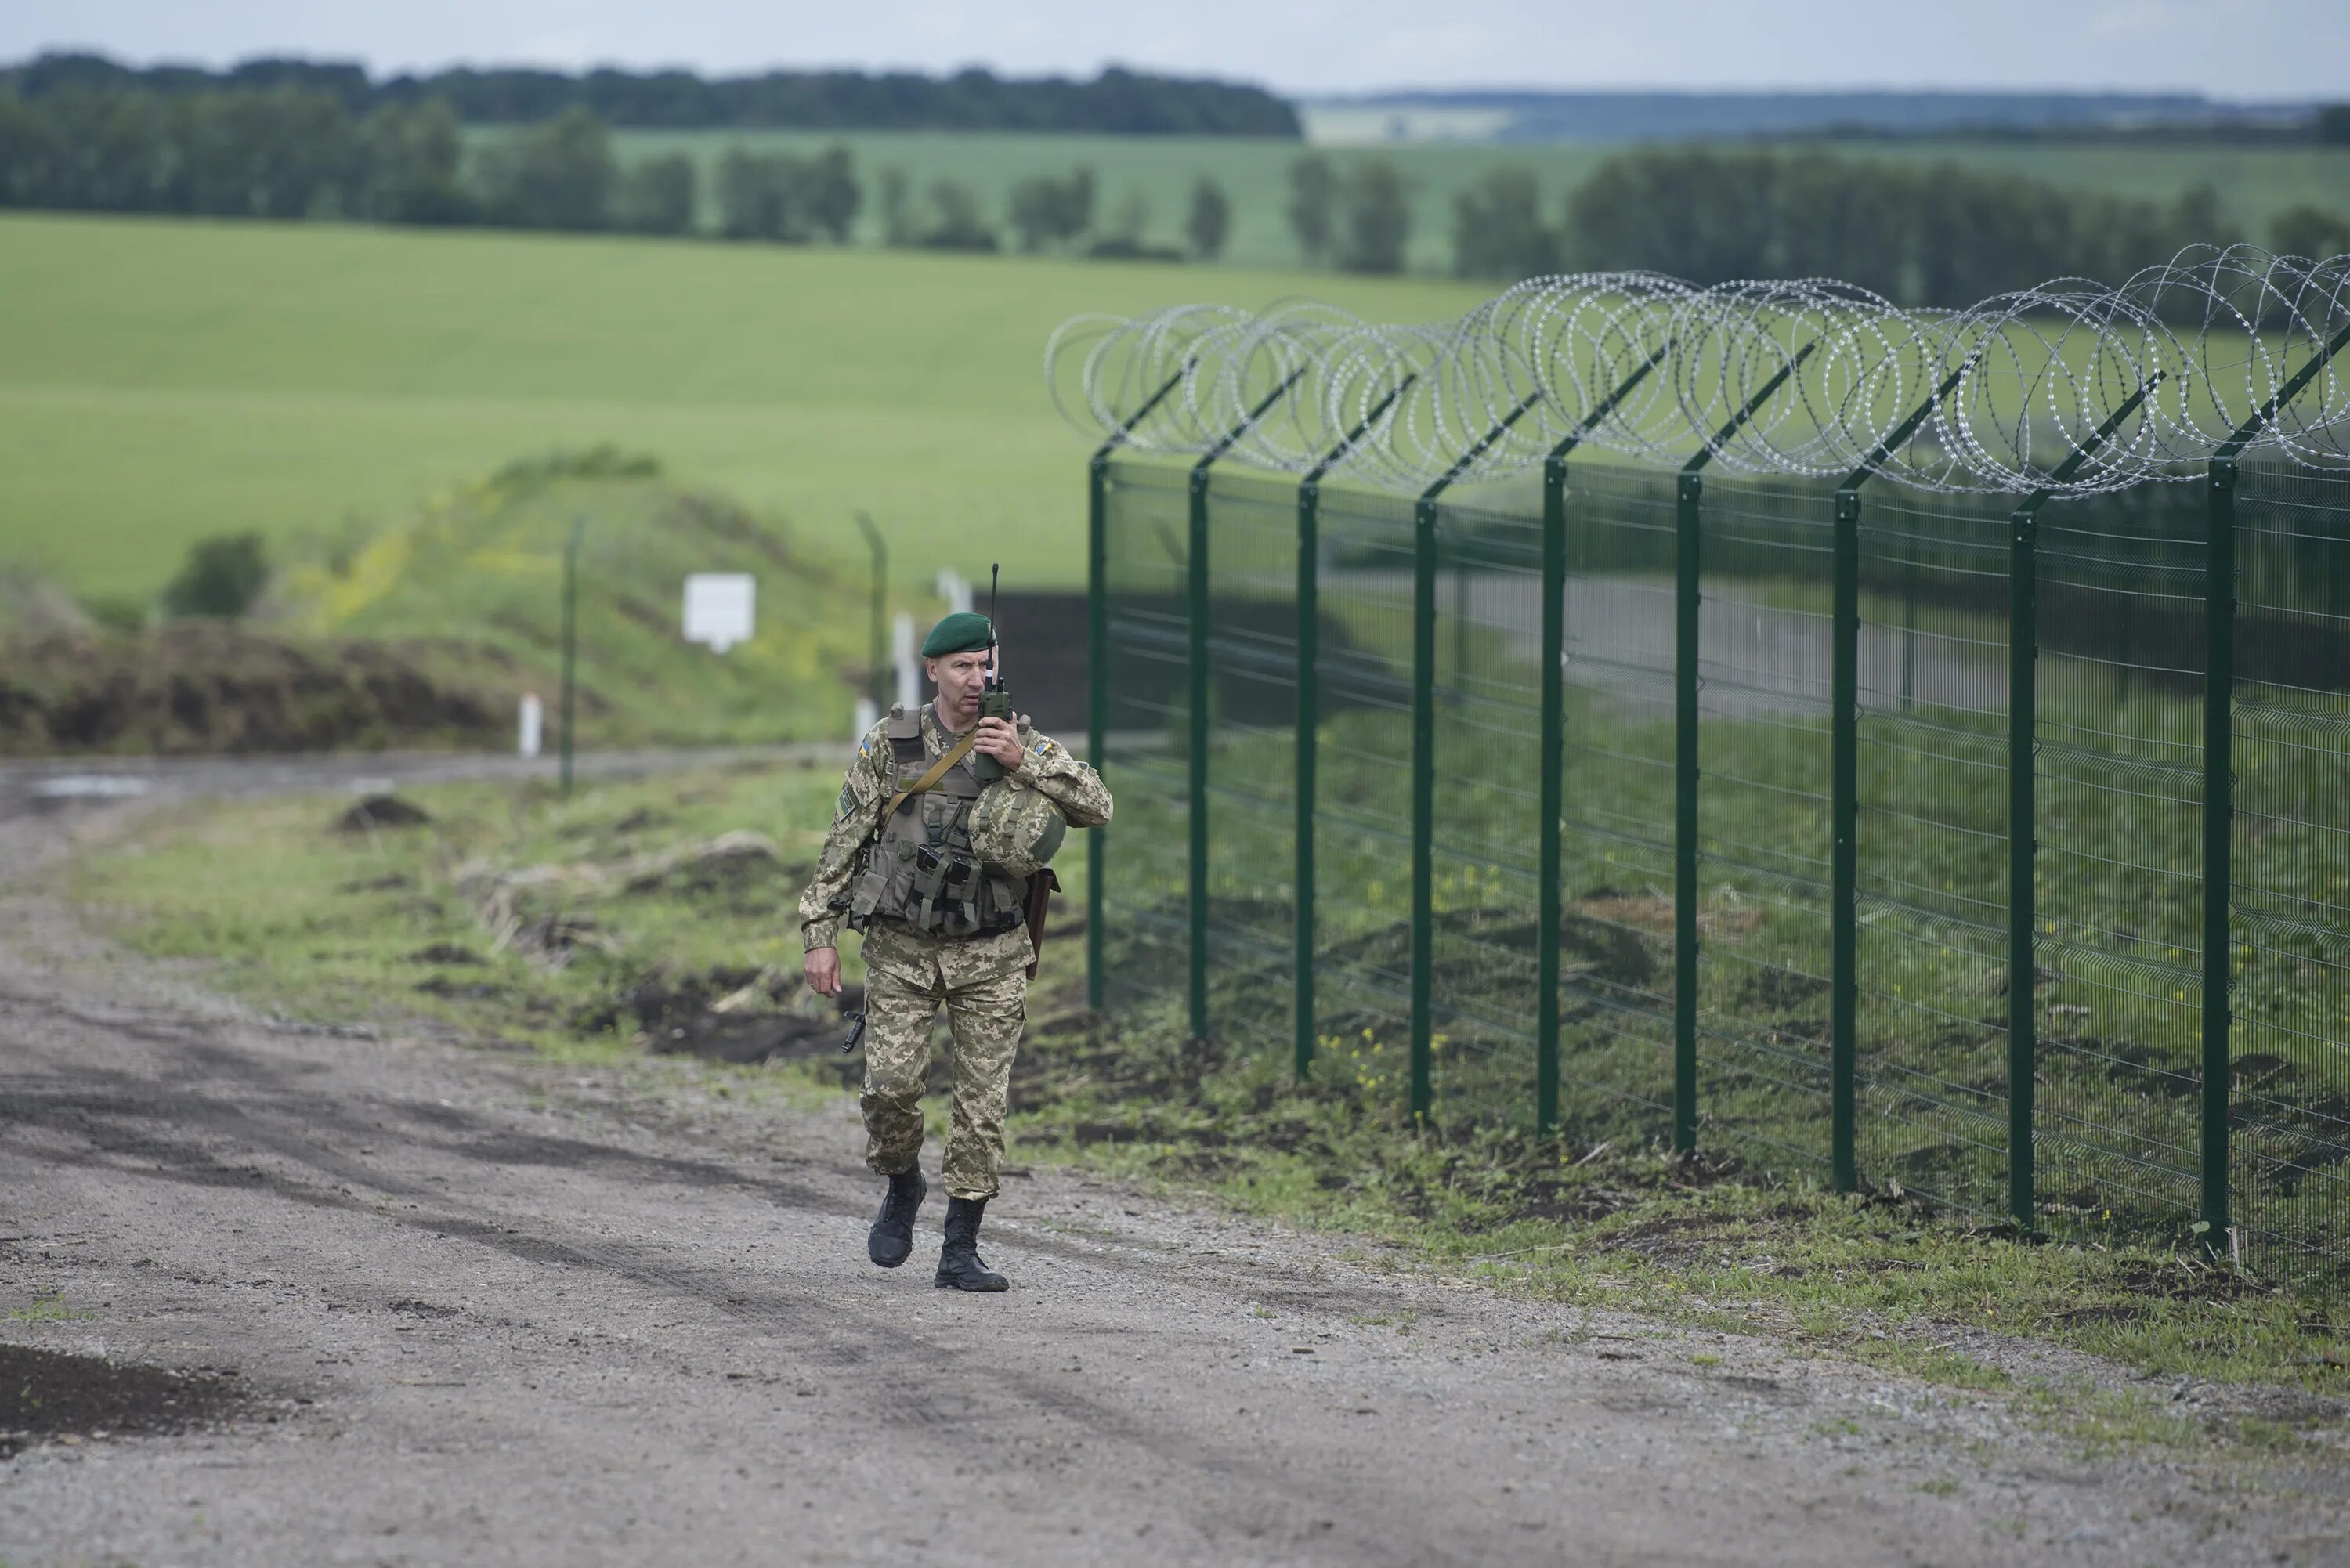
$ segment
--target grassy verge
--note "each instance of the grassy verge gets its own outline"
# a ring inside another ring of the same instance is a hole
[[[1371,1267],[1440,1269],[1545,1300],[1756,1334],[2003,1397],[2077,1435],[2084,1446],[2294,1446],[2340,1414],[2312,1397],[2350,1393],[2334,1308],[2173,1250],[2123,1241],[2028,1244],[1901,1200],[1846,1199],[1756,1168],[1680,1161],[1643,1145],[1539,1142],[1514,1127],[1467,1123],[1418,1134],[1404,1126],[1375,1040],[1329,1051],[1315,1083],[1296,1086],[1281,1053],[1189,1044],[1172,1009],[1147,1004],[1110,1019],[1084,1012],[1078,941],[1058,932],[1014,1085],[1018,1156],[1209,1194],[1244,1212],[1361,1237]],[[432,822],[401,831],[330,832],[336,805],[310,798],[211,807],[156,817],[78,866],[74,890],[132,945],[155,956],[207,960],[213,978],[258,1002],[306,1019],[409,1027],[420,1021],[470,1037],[617,1062],[661,1049],[761,1055],[760,1065],[709,1064],[714,1084],[798,1093],[845,1079],[830,1012],[799,992],[790,907],[837,784],[827,768],[807,766],[586,787],[571,800],[516,786],[447,786],[418,794]],[[742,830],[766,835],[774,851],[730,864],[695,852]],[[2207,1404],[2176,1396],[2208,1384],[2249,1386]]]

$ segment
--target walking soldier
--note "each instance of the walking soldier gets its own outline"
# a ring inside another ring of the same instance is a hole
[[[1066,827],[1107,823],[1112,800],[1097,774],[1023,718],[980,717],[994,633],[987,618],[965,611],[941,619],[920,649],[937,699],[911,714],[899,707],[865,736],[848,769],[816,871],[800,903],[807,984],[820,995],[837,995],[841,983],[836,936],[843,922],[865,934],[867,1070],[860,1103],[868,1133],[867,1164],[890,1182],[868,1239],[871,1262],[893,1269],[911,1253],[913,1222],[927,1189],[917,1161],[925,1133],[921,1105],[934,1019],[943,1003],[953,1038],[952,1114],[941,1172],[950,1198],[936,1283],[940,1288],[1002,1292],[1008,1282],[980,1261],[975,1243],[985,1204],[997,1189],[1010,1073],[1024,1025],[1026,983],[1035,973],[1051,858]],[[992,758],[994,781],[983,784],[973,759]]]

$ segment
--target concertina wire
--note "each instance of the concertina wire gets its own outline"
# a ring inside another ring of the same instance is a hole
[[[1447,323],[1403,326],[1367,321],[1326,303],[1287,302],[1256,314],[1222,306],[1178,305],[1137,317],[1080,316],[1057,328],[1045,348],[1047,387],[1065,419],[1083,433],[1156,455],[1201,455],[1230,441],[1229,456],[1269,471],[1325,471],[1391,490],[1419,490],[1449,474],[1462,483],[1502,481],[1533,469],[1570,435],[1638,462],[1677,466],[1700,450],[1732,470],[1761,475],[1837,477],[1865,467],[1909,486],[1938,492],[2022,493],[2050,485],[2057,470],[2076,459],[2057,492],[2082,495],[2189,476],[2250,424],[2247,446],[2312,468],[2350,465],[2350,353],[2330,359],[2350,331],[2350,254],[2315,261],[2241,246],[2194,246],[2116,286],[2064,277],[1958,309],[1908,308],[1838,280],[1735,281],[1701,288],[1653,272],[1587,273],[1523,281]],[[2315,375],[2272,411],[2267,406],[2315,361]],[[1898,441],[1902,424],[1930,400],[1931,413]]]

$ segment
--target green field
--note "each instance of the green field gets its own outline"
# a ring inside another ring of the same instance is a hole
[[[1055,324],[1082,310],[1129,312],[1199,297],[1252,306],[1307,289],[1391,320],[1443,317],[1482,297],[1473,286],[1005,258],[348,227],[13,215],[0,219],[0,296],[19,304],[0,325],[0,562],[53,572],[78,592],[147,594],[167,578],[192,538],[250,527],[275,535],[402,522],[440,493],[528,452],[607,441],[659,456],[677,481],[716,488],[854,554],[853,511],[868,509],[889,535],[899,580],[924,584],[940,566],[980,576],[993,558],[1027,583],[1073,584],[1082,578],[1084,441],[1056,417],[1042,388],[1042,347]]]
[[[934,178],[951,178],[971,186],[992,220],[1002,222],[1008,188],[1019,179],[1089,165],[1097,171],[1097,222],[1108,220],[1136,193],[1149,207],[1148,242],[1178,246],[1189,190],[1198,177],[1213,176],[1232,199],[1232,227],[1224,260],[1246,267],[1295,267],[1303,259],[1284,214],[1288,168],[1307,151],[1319,151],[1341,167],[1372,157],[1392,160],[1410,181],[1415,217],[1409,263],[1416,273],[1450,272],[1453,195],[1497,167],[1525,167],[1537,172],[1548,212],[1619,148],[1595,144],[1506,145],[1463,142],[1308,148],[1297,142],[1233,139],[1133,138],[932,132],[625,131],[614,138],[623,161],[683,147],[696,153],[707,174],[725,149],[737,145],[810,152],[839,141],[849,145],[867,194],[856,237],[878,244],[882,231],[876,188],[883,168],[902,168],[918,191]],[[2245,237],[2262,241],[2275,213],[2300,202],[2350,211],[2350,149],[2210,145],[2146,147],[2108,144],[1919,140],[1807,141],[1797,146],[1843,156],[1956,162],[1978,170],[2021,174],[2108,195],[2168,200],[2199,184],[2211,184]],[[712,182],[704,177],[704,223],[716,223]]]

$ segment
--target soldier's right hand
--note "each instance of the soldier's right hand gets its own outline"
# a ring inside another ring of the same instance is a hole
[[[837,995],[842,989],[837,949],[827,947],[808,950],[805,954],[804,966],[806,981],[810,990],[822,996],[830,997]]]

